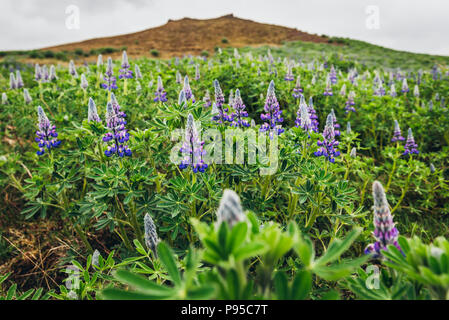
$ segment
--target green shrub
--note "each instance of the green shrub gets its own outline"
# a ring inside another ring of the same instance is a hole
[[[229,43],[228,39],[226,38],[222,38],[221,42],[227,44],[225,43]]]
[[[151,49],[153,50],[150,50],[150,54],[155,57],[158,57],[159,55],[159,51],[155,49]]]

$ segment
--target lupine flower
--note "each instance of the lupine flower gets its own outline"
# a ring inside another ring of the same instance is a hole
[[[302,94],[303,90],[301,87],[300,81],[300,77],[298,74],[295,87],[293,89],[293,94],[292,94],[295,99],[296,99],[300,98],[301,94]]]
[[[69,65],[69,72],[73,77],[77,78],[78,76],[75,65],[73,60],[70,60]]]
[[[329,162],[334,163],[335,161],[335,157],[340,155],[340,153],[337,149],[339,142],[335,140],[334,117],[330,113],[327,118],[325,127],[323,133],[323,141],[319,140],[318,139],[317,144],[320,148],[313,154],[316,156],[324,156]]]
[[[153,87],[154,81],[152,80],[151,79],[148,83],[148,88],[151,89]]]
[[[342,96],[345,96],[346,94],[346,84],[343,84],[342,86],[339,94]]]
[[[135,67],[135,71],[136,79],[141,79],[143,78],[142,75],[140,68],[136,63]]]
[[[157,258],[157,252],[156,248],[159,241],[155,225],[151,217],[147,212],[144,217],[144,233],[145,243],[148,249],[150,249],[153,253],[156,258]]]
[[[24,87],[24,83],[20,72],[18,69],[16,72],[16,88],[20,88]]]
[[[197,63],[195,66],[195,79],[196,81],[200,79],[200,73],[199,66]]]
[[[4,91],[2,94],[2,104],[4,105],[8,104],[8,98],[6,93]]]
[[[191,166],[194,173],[197,173],[198,171],[203,172],[207,169],[208,165],[203,162],[203,157],[206,153],[203,147],[204,141],[201,141],[195,124],[193,116],[189,113],[187,120],[185,135],[185,138],[182,146],[179,151],[184,155],[183,159],[179,165],[179,169],[185,169]]]
[[[228,101],[228,105],[231,106],[233,105],[233,101],[234,97],[233,90],[231,89],[229,94]]]
[[[283,123],[282,112],[278,102],[275,93],[274,81],[272,79],[268,87],[264,110],[266,112],[261,114],[261,119],[266,122],[260,127],[260,131],[264,132],[269,130],[270,134],[270,138],[272,138],[273,133],[279,135],[285,131],[280,123]]]
[[[350,155],[351,158],[356,158],[356,149],[354,146],[351,150]]]
[[[126,51],[123,51],[122,56],[122,60],[120,72],[119,79],[129,79],[133,78],[133,73],[130,69],[130,64],[129,64],[127,55]]]
[[[435,173],[436,169],[434,165],[433,164],[432,162],[430,165],[430,169],[431,173]]]
[[[31,103],[32,99],[29,93],[28,89],[25,88],[23,92],[25,103],[27,104]]]
[[[397,241],[399,233],[393,221],[393,218],[390,212],[388,201],[387,201],[384,189],[381,183],[376,180],[373,184],[374,216],[373,220],[375,229],[373,235],[376,240],[373,244],[368,245],[365,249],[365,254],[369,254],[373,255],[373,258],[382,258],[381,250],[387,250],[387,245],[393,245],[400,250],[401,249]]]
[[[176,83],[181,84],[182,82],[182,77],[179,71],[177,71],[176,74]]]
[[[103,58],[101,54],[99,54],[97,60],[97,68],[100,68],[103,64]]]
[[[352,130],[351,128],[351,124],[348,120],[347,124],[346,133],[349,134],[350,134]]]
[[[251,123],[250,124],[251,128],[257,127],[256,126],[256,124],[254,119],[251,119]]]
[[[414,88],[414,95],[415,97],[419,97],[420,95],[419,89],[418,85],[415,85]]]
[[[40,81],[42,78],[42,74],[41,69],[39,65],[39,64],[36,63],[35,66],[35,76],[34,76],[36,81]]]
[[[49,80],[52,81],[57,79],[56,70],[54,65],[51,65],[50,68]]]
[[[112,94],[111,96],[111,101],[107,103],[106,122],[109,132],[103,137],[103,141],[108,143],[112,141],[112,145],[108,145],[104,153],[108,157],[116,154],[120,157],[126,156],[130,156],[133,154],[129,148],[125,143],[129,140],[129,134],[125,127],[126,121],[124,118],[124,113],[118,110],[120,107],[117,102],[114,107],[112,100]]]
[[[179,94],[178,99],[178,104],[185,107],[187,103],[187,102],[184,90],[182,89]]]
[[[140,93],[141,95],[142,89],[141,83],[137,80],[136,81],[136,91],[139,95]]]
[[[164,89],[161,77],[159,76],[158,75],[157,82],[157,91],[155,92],[155,96],[154,101],[157,102],[165,102],[167,101],[166,94],[167,94],[165,90]]]
[[[340,132],[339,130],[340,126],[337,121],[336,115],[335,114],[334,109],[331,109],[331,114],[333,118],[334,128],[335,136],[340,136]]]
[[[217,211],[217,222],[220,226],[222,222],[227,223],[230,228],[231,228],[236,224],[240,222],[245,221],[245,216],[242,208],[240,203],[240,199],[238,195],[234,191],[229,189],[225,189]]]
[[[390,88],[390,96],[395,97],[397,96],[396,89],[394,84],[392,84]]]
[[[99,267],[99,257],[101,256],[100,252],[96,249],[95,249],[92,255],[92,265],[95,266]]]
[[[356,112],[355,108],[354,107],[355,103],[354,100],[355,96],[355,92],[354,91],[350,91],[348,95],[348,100],[346,101],[345,108],[345,113],[348,114],[350,112]]]
[[[94,100],[91,98],[89,98],[88,107],[88,121],[91,122],[89,121],[101,122],[101,120],[97,112],[97,109]]]
[[[415,154],[419,154],[419,151],[417,150],[418,146],[415,142],[411,128],[409,128],[408,131],[408,135],[405,146],[404,147],[405,151],[404,151],[403,155],[406,155],[411,154],[409,155]]]
[[[223,107],[225,100],[222,90],[218,81],[219,80],[214,80],[213,82],[215,94],[215,102],[214,104],[218,112],[219,113],[212,118],[212,119],[218,123],[223,124],[227,122],[232,121],[228,115],[227,116],[228,108]]]
[[[210,107],[212,104],[210,96],[210,94],[209,90],[207,90],[205,96],[203,98],[203,102],[204,102],[203,106],[206,108]]]
[[[88,87],[88,83],[86,78],[84,74],[82,74],[81,77],[80,83],[80,87],[84,90],[86,90]]]
[[[45,147],[49,153],[51,149],[59,146],[61,142],[57,138],[58,135],[56,131],[56,126],[52,125],[49,120],[41,106],[37,106],[38,120],[38,129],[36,132],[36,136],[35,140],[38,144],[39,149],[36,153],[40,156],[45,153]]]
[[[185,97],[187,101],[191,100],[193,104],[194,102],[195,104],[195,98],[193,94],[189,83],[189,79],[187,75],[186,75],[184,79],[184,83],[183,90],[185,94]]]
[[[407,93],[409,90],[408,83],[407,85],[407,80],[408,79],[404,78],[402,84],[402,93]]]
[[[303,95],[301,95],[299,106],[297,113],[297,117],[295,121],[295,125],[296,127],[300,127],[305,131],[309,133],[312,131],[312,123],[310,117],[307,104]]]
[[[242,100],[239,89],[237,89],[235,93],[235,96],[233,100],[233,107],[235,111],[231,116],[232,121],[231,126],[236,127],[249,127],[250,125],[248,121],[244,119],[242,119],[248,117],[248,113],[245,110],[245,106]]]
[[[309,99],[308,110],[311,121],[312,126],[312,130],[317,133],[318,133],[319,128],[319,124],[318,117],[314,108],[313,103],[313,99],[311,96]]]
[[[287,72],[284,78],[285,81],[294,81],[294,76],[292,70],[292,66],[290,63],[287,67]]]
[[[332,96],[333,94],[332,89],[330,85],[330,81],[329,76],[326,80],[326,86],[325,90],[323,94],[325,96]]]
[[[406,138],[402,137],[400,128],[399,124],[397,120],[394,120],[394,129],[393,138],[390,140],[393,142],[402,141],[406,140],[404,139]]]
[[[49,81],[49,74],[48,69],[46,65],[44,65],[41,70],[41,78],[42,80],[40,81],[44,82],[44,83]]]
[[[113,76],[113,71],[112,60],[110,56],[107,61],[107,65],[106,72],[104,77],[104,81],[106,81],[106,83],[102,83],[102,87],[110,91],[113,89],[117,89],[118,88],[116,84],[116,78],[117,77]]]
[[[14,73],[11,72],[10,75],[10,89],[16,89],[17,87],[16,79],[15,78]]]
[[[331,84],[336,84],[337,82],[337,74],[335,69],[333,65],[332,65],[329,73],[329,77]]]

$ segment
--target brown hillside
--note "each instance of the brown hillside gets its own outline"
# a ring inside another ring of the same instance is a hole
[[[165,25],[130,34],[117,36],[93,39],[80,42],[61,45],[42,49],[46,50],[61,51],[65,50],[70,51],[80,48],[86,51],[93,49],[108,47],[120,48],[126,45],[128,54],[136,56],[143,55],[148,55],[151,48],[159,51],[162,57],[182,56],[184,54],[200,54],[204,49],[212,53],[216,46],[230,46],[235,47],[269,45],[279,45],[284,41],[294,41],[327,42],[327,38],[302,32],[295,29],[274,25],[260,23],[235,17],[232,14],[214,19],[202,20],[187,18],[179,20],[169,20]],[[227,44],[222,43],[223,38],[228,40]]]

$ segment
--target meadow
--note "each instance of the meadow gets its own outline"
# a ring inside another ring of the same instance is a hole
[[[293,42],[277,48],[218,48],[214,54],[167,59],[129,58],[124,51],[121,61],[109,59],[106,52],[96,63],[82,63],[81,59],[49,66],[22,63],[5,59],[1,62],[0,163],[0,299],[383,299],[449,299],[449,202],[449,113],[446,102],[449,91],[448,58],[395,52],[340,38],[342,46]]]

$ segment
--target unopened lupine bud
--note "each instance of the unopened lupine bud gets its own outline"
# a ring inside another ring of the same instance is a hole
[[[433,164],[432,162],[430,165],[430,169],[431,173],[435,173],[436,169],[434,165]]]
[[[8,98],[5,92],[3,92],[2,95],[2,104],[4,105],[8,104]]]
[[[94,101],[92,98],[89,98],[88,107],[88,121],[102,122],[98,114],[95,102]]]
[[[16,73],[16,87],[18,88],[22,88],[24,86],[24,82],[23,82],[21,74],[19,70],[17,70]]]
[[[245,216],[242,209],[239,196],[233,191],[229,189],[225,189],[217,212],[217,219],[219,226],[223,222],[227,223],[231,229],[235,224],[245,220]]]
[[[73,60],[70,60],[69,65],[69,72],[72,76],[76,78],[77,76],[78,78],[78,76],[75,65]]]
[[[98,68],[102,66],[103,64],[103,58],[101,54],[99,54],[97,60],[97,66]]]
[[[31,103],[32,99],[29,93],[28,89],[25,88],[23,92],[25,103],[27,104]]]
[[[56,70],[54,65],[51,65],[50,68],[49,80],[52,81],[57,79]]]
[[[178,99],[178,103],[179,105],[183,105],[187,104],[187,102],[184,90],[181,90],[179,93]]]
[[[10,89],[16,89],[17,87],[17,85],[14,73],[11,72],[10,75]]]
[[[80,83],[80,87],[84,90],[86,90],[88,87],[88,83],[86,78],[84,74],[82,74],[81,77]]]
[[[356,158],[356,149],[354,146],[351,150],[350,155],[350,157],[355,158]]]
[[[348,120],[347,124],[346,133],[349,134],[350,134],[352,130],[351,128],[351,124]]]
[[[101,255],[100,253],[96,248],[92,255],[92,265],[95,266],[99,267],[99,258]]]
[[[157,245],[159,241],[155,225],[151,217],[147,212],[144,217],[144,232],[145,243],[148,249],[150,249],[153,253],[156,258],[157,258]]]

